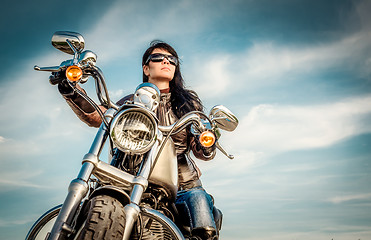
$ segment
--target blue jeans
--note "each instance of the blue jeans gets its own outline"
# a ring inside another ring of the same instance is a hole
[[[197,187],[185,190],[178,191],[177,195],[176,204],[185,204],[189,211],[190,215],[190,224],[191,230],[195,228],[208,227],[212,227],[216,229],[216,227],[213,215],[213,201],[211,196],[201,187]]]

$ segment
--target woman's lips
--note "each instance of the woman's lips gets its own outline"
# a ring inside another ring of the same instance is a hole
[[[170,68],[166,67],[162,67],[164,68],[161,68],[161,70],[165,70],[170,71]]]

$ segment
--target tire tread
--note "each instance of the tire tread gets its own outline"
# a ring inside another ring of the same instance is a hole
[[[111,240],[119,239],[121,240],[124,232],[125,216],[122,204],[116,199],[112,197],[105,195],[100,195],[102,196],[97,196],[90,200],[91,203],[86,223],[82,232],[78,240],[94,240],[113,239]]]

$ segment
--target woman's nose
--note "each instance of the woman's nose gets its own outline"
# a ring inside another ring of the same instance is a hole
[[[165,64],[170,64],[170,63],[166,57],[165,56],[162,62]]]

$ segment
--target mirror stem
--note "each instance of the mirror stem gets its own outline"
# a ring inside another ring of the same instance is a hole
[[[78,62],[78,52],[74,45],[69,41],[71,40],[66,39],[67,44],[69,45],[72,50],[73,50],[74,54],[73,64],[77,64]]]

